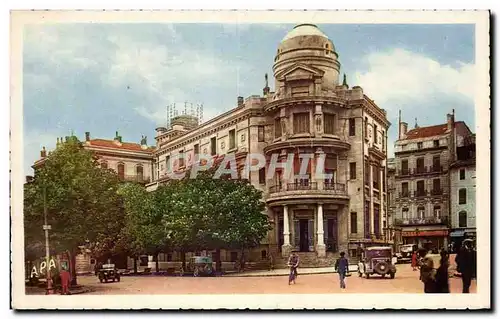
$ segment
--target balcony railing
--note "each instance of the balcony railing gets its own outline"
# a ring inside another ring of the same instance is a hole
[[[119,179],[122,181],[133,182],[143,183],[147,183],[151,182],[151,181],[150,177],[146,177],[142,175],[119,175]]]
[[[444,172],[446,168],[442,165],[434,165],[432,166],[422,166],[410,169],[401,169],[397,171],[397,175],[400,176],[410,176],[427,174],[432,173],[437,173]]]
[[[269,193],[273,193],[290,191],[313,190],[318,190],[318,182],[298,182],[296,183],[291,183],[269,186]],[[328,182],[322,182],[323,190],[330,192],[333,192],[337,194],[346,194],[346,185],[344,184]]]
[[[429,217],[417,218],[401,218],[397,219],[397,217],[394,221],[395,225],[400,226],[408,225],[407,226],[413,225],[417,225],[448,224],[449,217],[447,216],[442,216],[438,217],[432,216],[427,216]]]
[[[413,192],[413,197],[423,197],[427,196],[428,192],[425,190],[418,190]]]
[[[443,189],[439,188],[440,189],[431,189],[430,193],[432,196],[436,196],[443,195],[444,191],[443,193]]]

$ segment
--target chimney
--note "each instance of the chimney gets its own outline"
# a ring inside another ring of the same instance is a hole
[[[237,100],[237,104],[239,108],[240,107],[243,106],[244,102],[244,98],[240,96],[238,96]]]
[[[408,123],[404,122],[400,122],[400,126],[399,128],[400,134],[399,139],[404,139],[406,136],[408,128]]]
[[[41,154],[41,158],[45,158],[47,155],[46,149],[44,145],[40,153]]]
[[[85,139],[86,141],[90,141],[90,132],[85,132]]]
[[[454,116],[454,109],[452,114],[447,114],[447,128],[450,132],[454,127],[454,121],[455,123]]]

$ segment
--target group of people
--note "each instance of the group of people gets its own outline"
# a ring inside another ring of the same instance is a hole
[[[432,259],[428,257],[424,257],[421,262],[417,262],[417,255],[415,251],[412,260],[412,266],[414,270],[420,265],[420,279],[424,284],[424,293],[449,293],[449,255],[446,250],[442,250],[440,254],[441,256],[439,268],[434,269],[434,263]],[[463,286],[462,293],[469,293],[472,279],[475,277],[476,271],[476,255],[471,241],[465,241],[456,256],[455,260],[458,272],[461,276]]]

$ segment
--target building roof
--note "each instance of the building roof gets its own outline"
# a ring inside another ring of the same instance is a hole
[[[406,137],[400,140],[420,139],[423,138],[446,135],[447,133],[447,124],[441,124],[439,125],[430,126],[424,127],[419,127],[411,130],[406,133]],[[459,122],[455,122],[455,127],[465,123],[462,121],[457,121]]]
[[[290,39],[296,37],[300,36],[315,35],[323,37],[328,39],[328,38],[316,25],[312,24],[300,24],[296,26],[282,39],[282,42]]]
[[[118,143],[113,140],[97,139],[93,139],[91,140],[86,142],[87,147],[88,146],[92,146],[110,148],[129,151],[134,151],[138,152],[151,153],[155,150],[154,149],[153,147],[149,147],[145,149],[142,148],[140,144],[136,143],[123,142],[119,143]]]

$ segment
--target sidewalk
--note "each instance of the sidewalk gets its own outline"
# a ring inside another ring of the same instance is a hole
[[[286,269],[276,269],[268,271],[264,270],[253,270],[245,271],[241,273],[235,273],[225,274],[224,277],[255,277],[278,276],[288,276],[290,271]],[[301,275],[316,274],[320,274],[337,273],[333,267],[313,268],[302,268],[298,267],[298,274]],[[357,265],[349,265],[349,272],[357,272]]]
[[[45,288],[37,287],[32,287],[26,286],[25,289],[25,294],[28,295],[44,295],[46,294],[46,290]],[[82,294],[90,292],[94,291],[93,290],[92,288],[79,285],[80,286],[72,287],[70,289],[70,293],[71,295]],[[55,292],[56,295],[61,295],[60,294],[59,290],[56,294]]]

